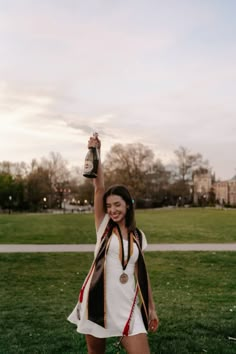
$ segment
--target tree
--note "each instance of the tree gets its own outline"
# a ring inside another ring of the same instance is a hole
[[[50,190],[48,196],[50,206],[58,206],[62,209],[62,204],[64,200],[70,193],[70,182],[69,184],[70,177],[70,173],[68,167],[67,168],[68,162],[60,155],[62,154],[52,152],[49,154],[49,158],[42,158],[40,165],[43,168],[48,171],[48,175],[50,182]]]
[[[208,167],[208,161],[203,161],[203,157],[200,153],[192,154],[191,154],[187,148],[180,146],[179,149],[174,152],[177,158],[177,171],[175,175],[177,180],[187,181],[191,181],[192,179],[192,175],[195,169],[205,168]]]
[[[36,211],[42,208],[46,205],[47,201],[47,196],[50,195],[51,189],[51,182],[49,174],[49,171],[40,166],[36,168],[28,175],[27,180],[27,199],[29,206],[31,210]]]
[[[78,191],[78,199],[82,205],[87,203],[86,202],[85,203],[86,199],[88,204],[93,204],[94,202],[93,198],[94,194],[94,189],[93,184],[91,179],[87,178],[88,179],[85,179],[84,183],[79,186]]]
[[[16,177],[14,177],[10,174],[5,172],[0,172],[0,207],[1,207],[5,209],[20,209],[22,205],[24,198],[24,181],[20,176]]]
[[[49,175],[52,185],[56,185],[57,183],[61,183],[70,179],[69,178],[70,173],[68,167],[68,162],[64,159],[63,158],[60,153],[51,152],[49,155],[49,158],[42,157],[40,165],[49,171]]]
[[[161,205],[165,203],[165,199],[167,198],[169,185],[170,174],[169,170],[168,172],[160,159],[157,159],[152,166],[150,171],[147,172],[146,179],[147,177],[146,186],[146,198],[148,199],[152,199],[157,205]]]
[[[25,162],[17,162],[3,161],[1,162],[0,163],[0,173],[6,173],[12,176],[13,178],[18,177],[25,178],[23,177],[27,176],[29,168]]]
[[[195,172],[208,170],[209,169],[207,160],[204,161],[202,155],[199,153],[193,154],[186,148],[180,145],[179,149],[174,152],[177,158],[177,163],[174,173],[173,171],[173,176],[174,180],[171,186],[170,191],[175,201],[177,197],[183,202],[191,202],[192,198],[192,192],[193,176]]]
[[[189,185],[184,180],[180,180],[171,184],[169,189],[171,197],[172,203],[177,205],[180,206],[184,205],[186,203],[190,203],[191,199],[191,195]]]
[[[3,208],[7,208],[9,205],[10,201],[12,197],[13,191],[13,185],[14,183],[13,178],[9,173],[1,172],[0,175],[0,206]]]
[[[117,144],[112,147],[110,151],[107,155],[104,164],[104,171],[106,184],[110,184],[109,185],[117,183],[123,184],[127,186],[135,198],[145,195],[146,187],[146,175],[148,170],[150,170],[153,163],[154,155],[150,148],[140,143],[133,144],[128,144],[124,145],[120,144]]]
[[[8,161],[2,161],[0,164],[0,172],[6,174],[11,175],[11,169],[12,163]]]

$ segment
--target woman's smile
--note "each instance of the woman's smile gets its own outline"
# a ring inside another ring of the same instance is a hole
[[[126,203],[120,196],[116,195],[111,195],[107,197],[106,207],[108,215],[116,222],[120,222],[124,220],[126,215],[127,210],[127,206]]]

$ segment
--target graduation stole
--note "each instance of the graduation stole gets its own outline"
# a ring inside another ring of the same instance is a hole
[[[117,227],[110,219],[102,237],[100,247],[96,257],[91,267],[88,275],[80,292],[79,301],[82,302],[84,289],[90,277],[92,276],[88,297],[88,319],[93,322],[105,328],[106,326],[105,294],[105,281],[106,283],[104,267],[109,246],[111,240],[111,236],[114,230],[113,229]],[[137,293],[139,293],[141,301],[141,312],[144,323],[146,329],[148,329],[148,283],[146,267],[141,247],[142,247],[142,234],[137,228],[134,233],[131,233],[132,241],[128,243],[131,245],[135,242],[139,251],[138,261],[137,259],[138,267],[136,288],[136,292],[133,305],[127,322],[123,332],[124,335],[128,335],[129,325],[136,300]],[[124,269],[127,265],[129,258],[124,263],[124,255],[122,250],[120,250],[121,263]],[[131,254],[132,249],[129,245],[129,254]]]

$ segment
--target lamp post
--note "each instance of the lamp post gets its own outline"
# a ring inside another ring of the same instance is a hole
[[[207,202],[207,198],[205,194],[203,196],[203,207],[206,207]]]
[[[180,195],[178,198],[178,207],[181,207],[182,205],[182,198]]]
[[[47,199],[45,196],[43,199],[43,208],[46,209],[47,207]]]
[[[66,199],[64,197],[63,203],[64,203],[63,207],[64,205],[63,210],[64,215],[66,212]]]
[[[12,198],[12,197],[10,194],[8,198],[9,198],[9,209],[8,213],[11,214]]]

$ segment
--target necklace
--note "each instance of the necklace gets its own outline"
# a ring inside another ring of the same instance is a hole
[[[119,225],[117,225],[118,232],[119,234],[119,238],[121,249],[121,255],[120,260],[121,258],[121,264],[123,269],[123,273],[121,274],[119,279],[122,284],[123,284],[127,283],[129,278],[127,273],[125,271],[132,253],[133,252],[133,248],[131,244],[131,239],[132,237],[130,233],[128,233],[128,256],[126,261],[125,262],[124,255],[124,248],[123,239]]]

